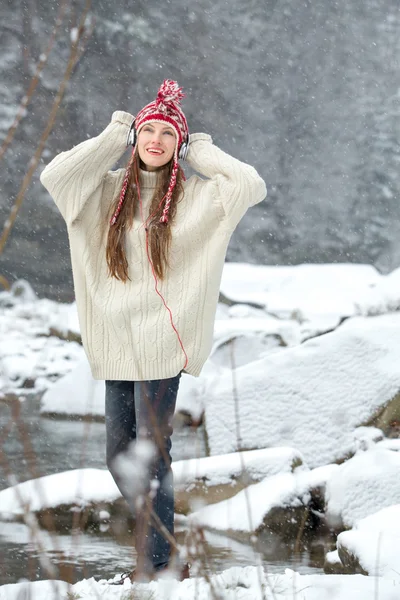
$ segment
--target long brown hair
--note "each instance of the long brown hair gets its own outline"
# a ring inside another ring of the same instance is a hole
[[[150,257],[157,277],[162,281],[168,266],[168,252],[172,236],[170,226],[174,219],[178,201],[183,191],[183,184],[184,176],[180,165],[178,169],[176,184],[173,191],[168,217],[168,223],[161,223],[160,218],[163,211],[163,205],[161,201],[168,189],[173,165],[173,157],[164,167],[158,170],[155,190],[150,204],[149,213],[152,217],[147,224],[149,240]],[[109,226],[106,250],[106,258],[110,275],[124,282],[130,279],[128,272],[129,267],[125,249],[125,237],[127,230],[132,227],[135,210],[139,205],[139,199],[136,184],[136,180],[140,182],[140,169],[141,161],[137,151],[128,163],[129,175],[125,198],[116,223]],[[110,208],[108,222],[115,212],[119,201],[119,192]]]

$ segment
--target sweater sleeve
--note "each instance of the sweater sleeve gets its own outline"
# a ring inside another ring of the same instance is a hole
[[[202,133],[191,134],[187,160],[188,164],[199,173],[209,179],[214,188],[214,197],[221,203],[227,220],[234,229],[249,207],[261,202],[266,196],[267,192],[265,182],[253,167],[232,157],[214,145],[210,135]]]
[[[72,224],[79,216],[87,201],[98,187],[107,173],[123,154],[127,147],[127,135],[134,118],[131,114],[121,111],[115,111],[110,123],[101,134],[79,144],[70,150],[59,154],[48,164],[41,174],[40,180],[53,198],[67,224]]]

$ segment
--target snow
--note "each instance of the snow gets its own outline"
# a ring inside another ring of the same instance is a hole
[[[206,389],[208,398],[205,411],[205,420],[210,454],[217,454],[235,451],[239,446],[236,418],[238,413],[240,428],[240,447],[244,449],[286,445],[298,449],[304,456],[307,463],[313,467],[331,463],[352,453],[355,447],[354,430],[367,422],[396,395],[400,387],[400,371],[398,367],[398,357],[400,353],[400,314],[395,313],[374,317],[356,317],[348,320],[335,331],[307,341],[299,346],[270,354],[262,359],[238,368],[235,374],[236,402],[231,372],[223,372],[218,380]]]
[[[241,491],[231,498],[218,503],[206,506],[189,516],[189,521],[197,525],[208,528],[218,530],[245,532],[250,533],[257,530],[262,526],[264,519],[272,509],[307,506],[310,500],[310,490],[324,486],[338,467],[337,465],[330,465],[310,471],[297,470],[293,473],[285,473],[268,477],[259,483],[252,485]]]
[[[105,382],[101,380],[94,380],[91,374],[89,363],[86,358],[83,358],[72,371],[60,379],[42,395],[40,412],[43,414],[76,415],[88,415],[104,417],[105,411]]]
[[[354,430],[354,450],[367,450],[371,448],[378,442],[383,441],[384,437],[382,430],[375,427],[367,427],[361,426]]]
[[[180,485],[187,485],[196,480],[202,480],[208,485],[220,485],[233,484],[243,473],[243,466],[249,481],[258,481],[268,476],[280,473],[291,472],[295,466],[302,462],[302,456],[292,448],[272,448],[224,455],[179,461],[172,463],[175,482]]]
[[[72,44],[76,44],[78,40],[78,35],[79,33],[78,28],[74,27],[73,27],[70,32],[70,39]]]
[[[328,565],[333,566],[339,565],[342,566],[342,565],[338,552],[338,550],[334,550],[327,553],[325,557],[325,561]]]
[[[395,451],[400,452],[400,439],[385,439],[378,443],[377,442],[377,447]]]
[[[111,475],[108,470],[86,468],[67,471],[27,481],[0,491],[0,516],[4,519],[13,519],[23,514],[23,506],[27,504],[32,512],[57,507],[61,505],[85,507],[90,504],[112,502],[120,498],[120,493]],[[290,472],[296,464],[301,463],[301,455],[290,448],[275,448],[273,449],[242,453],[242,458],[237,453],[225,456],[177,461],[172,463],[175,487],[189,486],[198,481],[205,481],[206,485],[215,486],[234,483],[242,474],[242,459],[245,466],[246,474],[250,481],[258,481],[268,475],[280,472]],[[127,457],[132,471],[132,462],[140,450],[140,458],[136,457],[138,463],[134,475],[138,475],[139,467],[144,461],[143,452],[147,449],[142,446],[134,445],[135,452]],[[139,482],[135,476],[135,485]]]
[[[64,505],[77,505],[83,508],[90,503],[103,502],[112,502],[120,497],[120,493],[109,472],[105,470],[87,468],[89,469],[78,469],[55,474],[24,482],[0,491],[0,515],[2,519],[11,519],[24,514],[24,506],[29,506],[29,510],[33,512]]]
[[[326,491],[327,509],[327,518],[332,525],[342,522],[345,527],[351,527],[358,521],[384,508],[397,503],[400,498],[400,453],[378,445],[365,452],[359,452],[352,458],[341,465],[328,482]]]
[[[219,574],[212,575],[208,582],[204,577],[193,578],[180,582],[174,579],[167,579],[147,584],[136,584],[132,586],[127,582],[122,586],[113,586],[104,581],[98,582],[93,579],[84,580],[69,587],[65,584],[64,593],[68,591],[71,597],[77,597],[81,600],[97,600],[103,598],[118,600],[129,597],[131,592],[137,600],[208,600],[214,597],[224,600],[331,600],[365,600],[373,598],[378,585],[379,587],[379,600],[398,600],[400,592],[400,582],[395,579],[380,579],[378,583],[376,578],[369,578],[358,575],[351,576],[335,575],[301,575],[289,569],[283,574],[267,576],[261,569],[251,566],[242,568],[236,567],[226,570]],[[53,582],[44,581],[30,584],[30,600],[54,600],[61,597],[49,594]],[[15,584],[0,587],[0,600],[17,600],[18,595],[26,584]]]
[[[63,581],[55,580],[46,580],[48,581],[23,582],[15,584],[11,584],[0,586],[0,600],[23,600],[27,599],[32,600],[58,600],[61,598],[66,598],[66,595],[70,588],[69,584]]]
[[[397,268],[386,276],[381,276],[375,284],[369,287],[368,291],[358,301],[358,310],[360,314],[368,315],[380,314],[391,311],[399,310],[400,306],[400,268]]]
[[[352,554],[357,557],[362,567],[368,574],[400,579],[400,504],[394,504],[356,522],[352,530],[343,532],[338,536],[337,545],[339,552],[342,547],[347,549]]]
[[[62,304],[45,299],[38,300],[27,282],[22,280],[14,283],[10,291],[0,293],[0,359],[0,390],[4,393],[19,391],[26,381],[30,381],[29,390],[42,391],[51,386],[52,381],[68,373],[84,355],[83,347],[78,342],[68,342],[51,334],[55,329],[65,336],[70,332],[79,336],[75,304]]]
[[[268,315],[262,317],[235,317],[227,319],[223,319],[215,321],[214,334],[214,344],[213,351],[220,345],[233,338],[243,335],[248,335],[250,332],[255,333],[261,333],[266,336],[279,336],[286,346],[298,345],[301,341],[301,332],[299,324],[293,321],[284,321]]]
[[[43,395],[41,402],[41,413],[63,415],[104,417],[105,411],[105,381],[93,379],[88,361],[84,356],[70,372],[52,385]],[[190,415],[194,421],[199,421],[203,415],[204,378],[194,378],[184,373],[181,377],[177,399],[176,410]],[[215,369],[210,362],[205,372],[210,376],[214,373]]]
[[[400,599],[399,531],[400,463],[400,440],[384,439],[382,430],[364,426],[397,395],[400,388],[400,313],[392,312],[400,310],[400,268],[385,277],[368,265],[306,265],[279,267],[226,263],[220,290],[237,305],[218,304],[212,352],[199,379],[182,374],[176,409],[199,421],[204,411],[210,457],[173,463],[176,488],[188,493],[198,485],[232,487],[232,498],[200,508],[184,519],[185,524],[196,523],[208,528],[208,536],[230,531],[247,534],[261,528],[273,511],[308,506],[313,489],[326,489],[328,519],[354,529],[339,534],[338,547],[353,552],[367,572],[385,577],[300,575],[290,571],[268,578],[275,592],[268,591],[264,599],[295,600],[364,600],[373,596],[379,585],[379,600]],[[44,392],[41,411],[59,414],[104,416],[104,382],[93,380],[81,344],[61,338],[79,339],[76,305],[39,300],[27,282],[19,281],[10,292],[0,292],[0,393],[21,392],[26,381],[34,392]],[[21,500],[34,512],[46,508],[84,506],[99,503],[99,519],[109,519],[106,503],[118,500],[121,496],[108,470],[80,469],[25,482],[0,492],[0,518],[19,519],[22,513]],[[223,599],[257,600],[260,596],[257,568],[231,569],[211,578]],[[137,588],[139,598],[210,598],[210,584],[201,578],[180,583],[160,582]],[[85,579],[69,589],[82,598],[121,597],[130,590]],[[32,598],[52,598],[49,581],[33,583]],[[0,600],[17,597],[23,583],[0,587]],[[338,563],[338,550],[328,554],[327,562]],[[231,351],[238,369],[231,371]],[[231,390],[235,384],[237,393],[237,407]],[[238,430],[235,418],[236,408],[240,418]],[[242,459],[245,463],[246,477],[242,477]],[[332,463],[345,459],[341,466]]]
[[[362,297],[370,288],[378,283],[382,277],[373,266],[356,264],[305,264],[294,266],[280,266],[250,265],[243,263],[225,263],[220,290],[229,298],[239,302],[252,302],[264,307],[271,313],[277,315],[297,314],[309,318],[315,315],[334,315],[344,317],[357,315],[357,305]]]

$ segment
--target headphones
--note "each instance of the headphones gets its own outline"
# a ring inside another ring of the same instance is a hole
[[[134,147],[137,142],[137,134],[135,126],[135,121],[134,119],[129,129],[127,137],[126,146],[132,145]],[[188,153],[190,140],[190,135],[188,134],[187,138],[182,142],[180,147],[178,151],[178,158],[182,160],[186,159]]]
[[[126,146],[127,146],[131,145],[135,147],[137,139],[137,135],[135,127],[135,119],[134,119],[128,131]]]

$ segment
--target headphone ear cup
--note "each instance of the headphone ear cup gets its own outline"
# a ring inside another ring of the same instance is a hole
[[[185,160],[186,159],[189,147],[189,135],[188,138],[184,141],[182,142],[178,155],[179,159]]]
[[[126,145],[128,146],[130,145],[135,146],[137,141],[137,133],[135,127],[135,121],[133,121],[128,132],[127,141]]]

